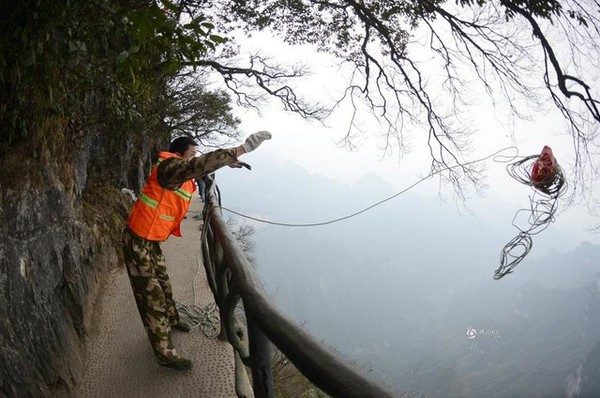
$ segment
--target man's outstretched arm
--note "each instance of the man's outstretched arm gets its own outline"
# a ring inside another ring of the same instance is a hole
[[[225,166],[236,167],[242,167],[244,164],[238,161],[238,157],[255,149],[264,141],[271,138],[271,134],[265,131],[261,131],[249,136],[244,144],[233,148],[225,149],[219,149],[188,160],[175,157],[167,159],[159,165],[158,174],[158,181],[161,186],[167,189],[174,190],[179,188],[183,182],[196,178],[200,178]]]

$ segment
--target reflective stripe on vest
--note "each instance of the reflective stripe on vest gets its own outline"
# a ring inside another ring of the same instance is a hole
[[[162,188],[158,182],[158,166],[163,160],[177,155],[167,152],[160,152],[158,161],[153,167],[149,178],[130,213],[127,224],[130,230],[142,238],[155,241],[164,241],[172,234],[176,236],[181,236],[179,227],[181,221],[187,212],[194,191],[196,187],[192,180],[184,182],[180,188],[174,191]]]
[[[142,193],[141,192],[139,199],[144,203],[154,209],[155,209],[159,206],[158,205],[159,202],[147,196],[146,194]]]
[[[176,190],[175,189],[174,193],[186,200],[191,200],[193,192],[189,192],[180,188]]]

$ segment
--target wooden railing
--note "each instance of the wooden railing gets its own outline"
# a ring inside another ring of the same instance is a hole
[[[203,258],[209,284],[219,308],[221,319],[221,331],[220,338],[229,341],[234,348],[235,358],[235,384],[238,397],[274,397],[273,375],[271,361],[271,343],[275,345],[312,383],[331,396],[349,398],[384,398],[393,396],[390,391],[368,379],[322,344],[278,310],[259,282],[253,269],[235,237],[227,225],[221,212],[219,192],[214,180],[206,179],[206,200],[202,246]],[[235,310],[241,299],[245,316]],[[252,374],[252,387],[249,381],[245,366],[250,367]]]

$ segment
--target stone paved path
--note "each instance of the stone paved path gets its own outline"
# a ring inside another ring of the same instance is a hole
[[[88,339],[88,356],[85,373],[75,390],[74,397],[79,398],[193,397],[222,398],[235,397],[233,350],[229,343],[207,338],[200,330],[190,334],[173,331],[175,345],[179,355],[192,359],[194,366],[192,370],[183,372],[161,367],[155,361],[138,313],[125,269],[121,267],[111,273],[107,279],[97,305],[94,325]],[[208,286],[199,254],[200,221],[193,216],[200,215],[202,204],[195,196],[187,218],[182,223],[183,238],[172,237],[162,245],[176,300],[188,304],[194,303],[192,280],[201,266],[197,281],[197,302],[202,307],[214,301]]]

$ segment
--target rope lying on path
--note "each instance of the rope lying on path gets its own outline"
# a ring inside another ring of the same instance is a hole
[[[207,305],[203,308],[195,304],[191,304],[187,305],[176,301],[176,306],[180,321],[190,326],[190,333],[197,331],[199,328],[209,338],[216,338],[219,334],[219,329],[220,321],[218,308],[214,302]]]
[[[216,338],[220,332],[220,316],[219,309],[214,301],[203,307],[197,304],[198,300],[196,288],[199,275],[202,268],[201,253],[197,253],[196,260],[197,269],[192,283],[193,297],[193,304],[184,304],[176,301],[176,306],[180,320],[190,326],[190,334],[200,329],[209,338]],[[204,224],[202,228],[201,242],[205,239],[206,227]]]

